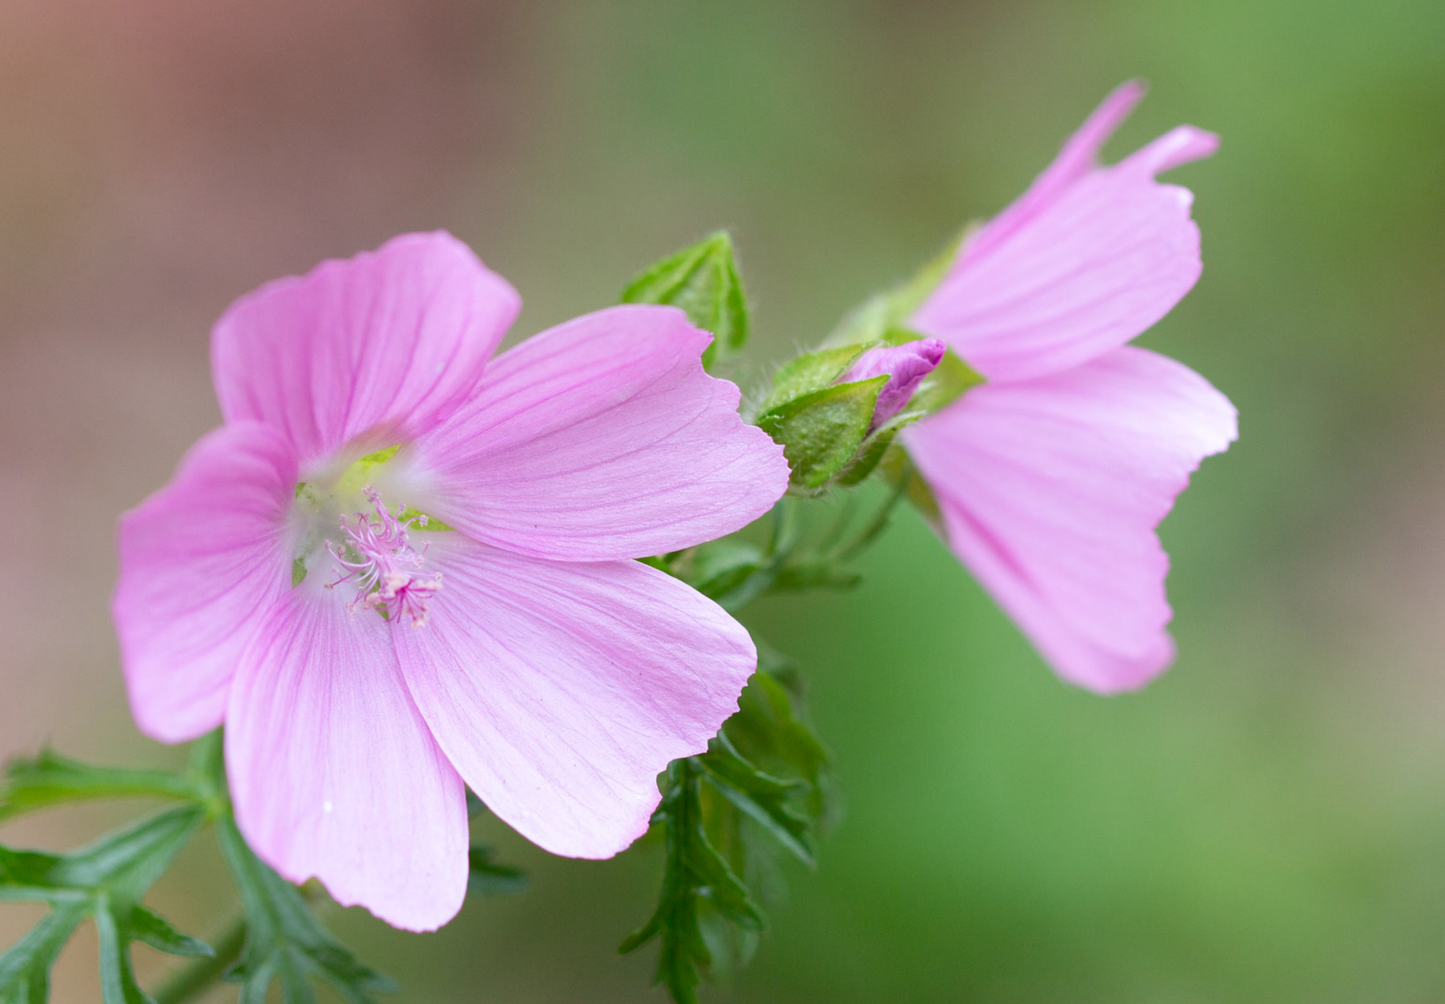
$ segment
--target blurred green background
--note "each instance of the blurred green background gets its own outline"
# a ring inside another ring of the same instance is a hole
[[[896,520],[854,593],[760,604],[748,622],[807,674],[815,721],[835,752],[848,811],[813,875],[798,870],[751,967],[711,991],[713,1001],[1412,1002],[1445,998],[1445,402],[1445,6],[1436,0],[840,2],[633,0],[618,2],[11,0],[0,7],[0,495],[11,517],[0,559],[0,756],[33,749],[46,738],[79,757],[159,762],[175,756],[139,738],[128,719],[107,611],[115,515],[164,482],[185,447],[218,420],[207,369],[207,327],[232,298],[264,280],[417,228],[451,228],[523,291],[522,334],[610,302],[634,270],[721,224],[735,229],[758,333],[743,382],[823,334],[855,301],[920,264],[964,219],[992,214],[1018,193],[1110,87],[1141,75],[1153,90],[1108,152],[1116,157],[1182,121],[1221,132],[1221,154],[1170,176],[1195,190],[1206,266],[1198,289],[1142,342],[1198,368],[1239,405],[1241,442],[1205,465],[1164,527],[1181,656],[1175,669],[1140,694],[1106,700],[1063,686],[911,513]],[[521,899],[474,902],[439,935],[404,936],[353,910],[330,918],[369,961],[399,978],[405,1002],[652,1002],[650,953],[619,960],[614,945],[648,914],[661,862],[647,845],[606,864],[552,860],[502,832],[503,854],[531,870],[534,889]],[[204,937],[232,905],[207,839],[156,890],[161,909]],[[11,823],[6,842],[72,846],[130,811],[100,807]],[[98,1000],[89,934],[66,954],[55,1000]],[[0,945],[15,939],[35,914],[0,910]],[[143,974],[162,965],[141,948]]]

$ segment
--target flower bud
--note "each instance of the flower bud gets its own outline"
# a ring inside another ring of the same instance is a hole
[[[885,424],[906,406],[921,383],[940,364],[947,350],[946,342],[938,338],[924,338],[896,346],[881,345],[862,354],[836,382],[850,383],[887,375],[889,379],[878,394],[870,425],[870,431]]]

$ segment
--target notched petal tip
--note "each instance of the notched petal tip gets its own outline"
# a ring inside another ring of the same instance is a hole
[[[1188,125],[1182,125],[1171,130],[1132,154],[1121,163],[1120,167],[1131,166],[1142,169],[1153,176],[1187,163],[1206,158],[1214,154],[1219,148],[1220,140],[1217,134]]]
[[[1147,88],[1143,81],[1137,79],[1123,83],[1111,91],[1066,143],[1061,159],[1072,156],[1096,159],[1102,147],[1129,116],[1145,95]]]

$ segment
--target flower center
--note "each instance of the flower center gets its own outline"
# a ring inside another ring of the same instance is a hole
[[[376,485],[382,485],[390,494],[412,482],[403,469],[394,472],[387,466],[399,449],[394,447],[362,457],[342,468],[339,464],[316,472],[296,486],[294,516],[296,548],[292,568],[292,587],[333,591],[341,587],[351,613],[370,609],[389,621],[404,617],[418,629],[427,623],[429,603],[441,588],[441,573],[426,571],[428,543],[416,548],[411,541],[415,532],[451,530],[446,524],[401,504],[389,509]],[[331,578],[323,583],[310,576],[330,562]]]
[[[426,625],[428,601],[441,589],[442,577],[440,571],[426,576],[423,571],[428,544],[418,550],[410,544],[409,531],[413,526],[424,529],[429,519],[423,513],[402,519],[390,511],[374,488],[367,486],[362,490],[372,509],[339,518],[343,537],[339,542],[326,541],[326,549],[339,564],[335,570],[336,578],[326,584],[328,590],[344,584],[353,584],[357,594],[348,608],[354,613],[358,609],[375,610],[387,619],[406,616],[415,628]],[[406,515],[406,506],[400,506],[397,513]]]

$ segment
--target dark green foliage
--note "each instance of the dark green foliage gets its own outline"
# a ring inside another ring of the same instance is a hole
[[[649,921],[619,946],[620,953],[629,953],[656,937],[660,942],[656,982],[665,984],[676,1004],[694,1004],[701,972],[713,962],[700,926],[700,912],[709,906],[730,922],[750,931],[760,931],[764,924],[764,916],[747,889],[707,838],[701,796],[701,768],[694,757],[674,762],[667,771],[666,789],[653,821],[664,830],[666,858],[660,903]]]
[[[693,1004],[702,975],[715,967],[715,946],[746,954],[749,937],[763,930],[765,919],[749,875],[761,868],[776,868],[772,859],[780,849],[812,867],[828,804],[824,788],[827,758],[822,746],[793,712],[793,701],[780,681],[765,672],[757,673],[746,690],[739,710],[703,755],[673,762],[663,779],[663,797],[652,822],[664,835],[666,861],[658,907],[647,923],[624,941],[619,950],[627,953],[655,938],[660,944],[656,981],[665,985],[676,1004]],[[760,768],[759,762],[779,771],[778,775]]]
[[[33,758],[17,758],[7,763],[4,782],[0,786],[0,821],[28,812],[74,801],[131,796],[194,800],[202,796],[196,776],[159,771],[96,767],[63,757],[46,748]]]
[[[735,355],[746,342],[749,322],[745,296],[737,270],[731,236],[725,231],[718,232],[650,266],[628,284],[621,296],[621,302],[672,305],[684,310],[693,324],[714,334],[714,341],[703,354],[703,364],[710,369],[713,363]]]
[[[43,1004],[48,998],[48,974],[55,959],[81,921],[93,917],[100,944],[101,981],[104,1004],[148,1004],[152,1001],[135,982],[128,947],[138,941],[178,957],[200,957],[158,995],[163,1002],[184,1000],[217,976],[229,958],[241,957],[229,974],[242,983],[241,1004],[263,1004],[272,981],[280,980],[284,1004],[312,1004],[316,999],[308,979],[323,979],[353,1004],[374,1004],[372,993],[394,989],[390,981],[359,963],[317,923],[300,892],[254,856],[236,829],[227,799],[219,731],[195,742],[189,767],[183,774],[93,767],[44,751],[37,758],[12,761],[0,797],[0,818],[77,799],[140,796],[180,799],[188,803],[104,838],[86,849],[65,856],[0,848],[0,900],[46,902],[51,911],[0,958],[0,1004]],[[215,821],[221,846],[241,894],[246,917],[221,944],[219,953],[177,929],[139,901],[189,838],[207,821]]]
[[[363,965],[317,922],[300,891],[256,857],[228,815],[216,823],[221,849],[240,893],[246,920],[246,935],[240,961],[227,973],[226,979],[241,983],[240,1004],[264,1004],[270,985],[279,980],[284,1004],[312,1004],[316,999],[309,980],[322,979],[352,1004],[375,1004],[374,993],[395,991],[395,985],[386,977]]]
[[[481,897],[515,895],[525,892],[529,884],[526,874],[516,867],[492,861],[492,848],[481,845],[473,845],[469,851],[468,895]]]
[[[94,919],[100,944],[100,977],[104,1004],[148,1004],[152,1000],[136,985],[128,947],[137,940],[171,954],[185,956],[209,955],[211,951],[204,943],[183,934],[139,902],[146,891],[203,822],[206,814],[199,805],[176,808],[109,836],[84,849],[64,856],[0,848],[0,900],[43,902],[51,907],[45,918],[0,957],[0,1002],[7,1004],[40,1004],[48,999],[48,977],[51,965],[80,922],[88,917]]]

